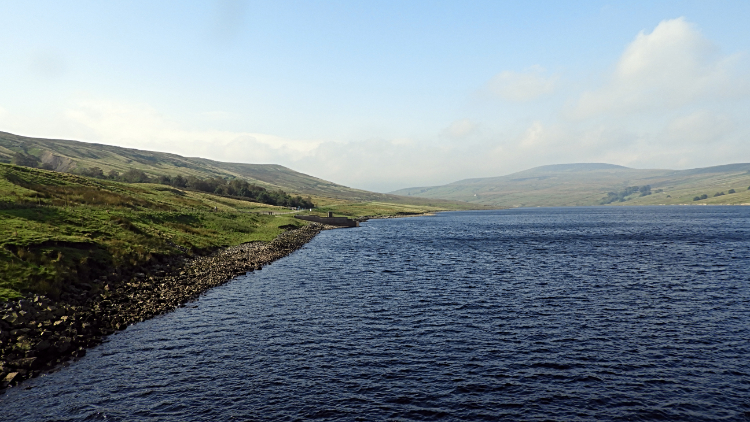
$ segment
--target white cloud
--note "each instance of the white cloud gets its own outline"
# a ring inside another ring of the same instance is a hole
[[[735,129],[736,125],[731,119],[726,116],[710,112],[706,110],[701,110],[673,119],[667,126],[665,140],[684,145],[689,144],[700,146],[716,143],[727,138]]]
[[[750,107],[748,66],[741,66],[741,55],[725,55],[684,18],[663,21],[650,33],[642,32],[633,39],[610,69],[602,71],[604,84],[569,83],[564,86],[557,77],[536,66],[522,72],[500,72],[482,90],[507,100],[526,104],[490,101],[455,111],[456,115],[435,126],[432,133],[411,133],[388,138],[294,139],[249,131],[197,130],[189,117],[167,116],[150,105],[87,99],[52,105],[35,117],[16,106],[0,110],[0,129],[27,135],[74,139],[236,162],[280,164],[328,180],[355,187],[379,191],[389,191],[409,186],[442,184],[466,178],[496,176],[546,164],[573,162],[605,162],[644,168],[684,168],[750,160],[750,127],[745,116]],[[238,125],[241,114],[222,110],[191,114],[217,128],[228,121]],[[570,95],[568,106],[560,105],[566,96]]]
[[[581,94],[569,116],[579,118],[586,118],[607,113],[629,113],[678,108],[694,102],[726,99],[747,93],[747,80],[737,73],[739,55],[722,55],[719,47],[708,40],[692,25],[681,18],[663,21],[649,34],[642,31],[626,48],[604,86]]]
[[[558,76],[544,77],[545,70],[539,66],[533,66],[523,72],[504,71],[494,76],[489,82],[487,88],[489,92],[497,96],[506,100],[520,102],[530,101],[552,93],[556,88]]]
[[[190,130],[171,120],[148,105],[94,100],[75,101],[66,111],[65,116],[72,136],[78,139],[143,149],[153,149],[191,156],[200,156],[224,161],[271,162],[298,158],[316,148],[322,141],[290,139],[267,134],[224,131],[212,131]]]
[[[455,121],[451,123],[451,125],[444,129],[443,133],[449,137],[455,139],[459,139],[464,138],[477,131],[478,125],[477,123],[469,119],[461,119]]]
[[[547,141],[547,134],[541,122],[535,120],[531,125],[525,132],[523,136],[520,141],[519,146],[522,148],[539,148],[543,146]]]

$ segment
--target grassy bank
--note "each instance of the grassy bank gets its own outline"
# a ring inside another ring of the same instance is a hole
[[[306,223],[290,216],[274,216],[260,214],[270,211],[280,212],[282,208],[203,193],[179,190],[159,185],[122,183],[86,178],[68,174],[8,165],[0,165],[0,300],[8,300],[26,293],[42,293],[56,298],[71,283],[85,283],[112,267],[144,265],[167,255],[200,253],[220,247],[255,241],[270,241],[283,231]]]
[[[130,184],[0,163],[0,301],[16,298],[27,293],[40,293],[54,298],[76,285],[85,285],[111,269],[124,266],[136,267],[152,263],[165,256],[202,253],[219,248],[254,241],[270,241],[286,230],[305,225],[305,221],[295,219],[288,209],[249,201],[148,183]],[[466,208],[465,204],[455,205],[438,201],[434,205],[427,199],[423,205],[376,202],[358,202],[314,196],[313,201],[321,206],[312,212],[321,215],[329,211],[346,216],[400,215]]]

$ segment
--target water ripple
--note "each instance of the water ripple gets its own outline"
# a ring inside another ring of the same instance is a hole
[[[0,395],[2,421],[306,420],[746,420],[750,418],[750,229],[750,207],[603,208],[537,209],[442,214],[435,217],[372,221],[357,229],[327,231],[292,256],[209,292],[197,302],[176,312],[131,326],[68,367]]]

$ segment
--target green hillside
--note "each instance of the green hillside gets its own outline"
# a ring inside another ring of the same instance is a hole
[[[500,177],[468,179],[441,186],[408,188],[392,192],[398,195],[457,200],[478,204],[507,207],[611,205],[703,204],[750,204],[750,164],[733,164],[679,171],[654,169],[650,170],[635,169],[603,163],[587,163],[544,166]],[[704,195],[704,199],[694,200]]]
[[[111,268],[142,266],[166,256],[200,253],[253,241],[270,241],[285,230],[307,224],[304,220],[294,219],[289,209],[253,202],[245,198],[229,197],[149,183],[128,183],[0,163],[0,302],[27,293],[41,293],[54,297],[76,285],[84,285]],[[370,202],[361,203],[321,198],[323,207],[316,209],[315,213],[333,212],[338,216],[419,214],[446,209],[437,207]]]
[[[226,179],[242,179],[268,189],[280,189],[293,194],[325,198],[324,202],[339,200],[358,202],[381,202],[452,209],[471,209],[477,206],[436,199],[427,199],[377,193],[351,188],[301,173],[280,165],[262,164],[225,163],[202,158],[184,157],[174,154],[125,148],[107,145],[67,140],[33,138],[0,132],[0,163],[15,163],[63,172],[77,172],[97,166],[105,175],[112,171],[124,173],[132,169],[141,170],[151,177],[166,176],[193,176],[204,179],[214,177]]]
[[[88,178],[64,173],[0,164],[0,300],[16,297],[25,292],[43,293],[54,297],[73,284],[87,283],[109,268],[147,264],[160,256],[196,253],[252,241],[269,241],[291,226],[298,226],[304,223],[287,215],[279,216],[268,215],[268,211],[287,211],[278,207],[198,192],[186,191],[155,184],[131,184]]]

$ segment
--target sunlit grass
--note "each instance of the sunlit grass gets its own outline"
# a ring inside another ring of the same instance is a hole
[[[154,184],[130,184],[83,177],[64,173],[0,164],[0,300],[17,297],[26,292],[37,292],[54,296],[60,294],[66,284],[91,280],[110,268],[124,266],[140,266],[166,256],[184,253],[202,253],[221,247],[256,241],[270,241],[289,228],[309,224],[288,214],[272,216],[267,212],[288,213],[286,208]],[[397,204],[382,202],[356,202],[315,196],[314,201],[322,205],[312,212],[323,216],[330,211],[339,216],[405,215],[450,209],[425,199],[423,205]]]
[[[257,212],[282,211],[283,208],[202,193],[183,191],[159,185],[132,185],[92,179],[66,174],[0,164],[0,300],[19,297],[24,291],[58,295],[66,283],[87,281],[111,267],[141,265],[164,256],[178,254],[185,250],[195,253],[253,241],[270,241],[290,225],[301,226],[307,223],[289,216],[269,216]]]

